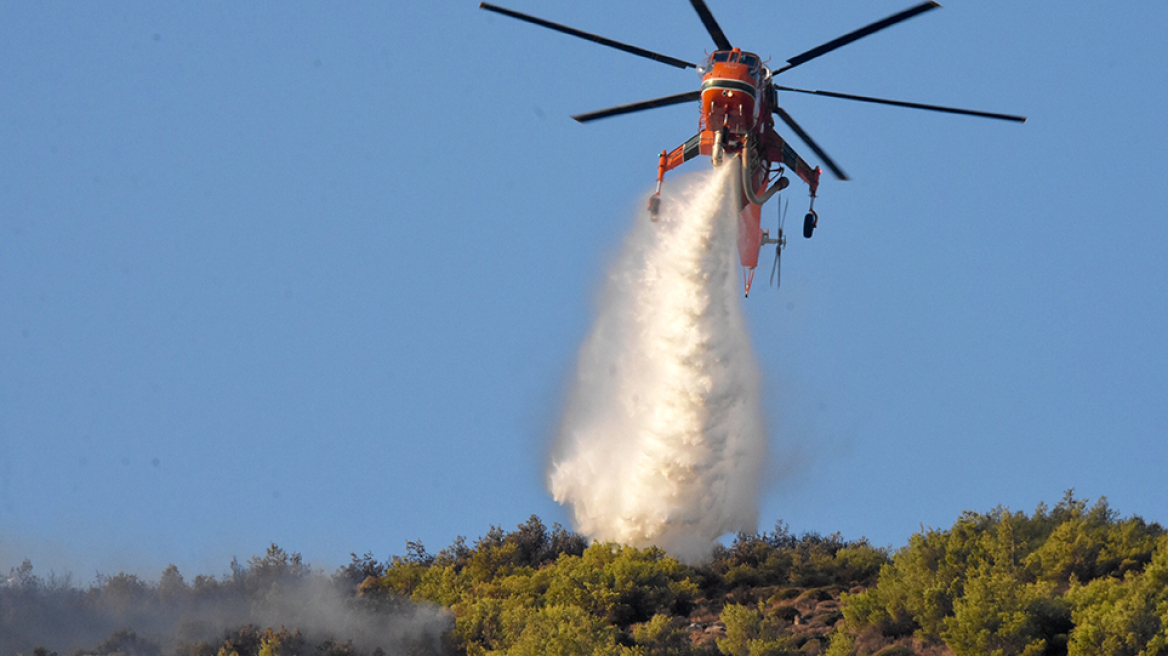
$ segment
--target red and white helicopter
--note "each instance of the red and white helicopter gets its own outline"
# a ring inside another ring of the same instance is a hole
[[[758,55],[732,46],[703,0],[689,0],[718,48],[698,65],[484,2],[480,3],[481,8],[680,68],[696,68],[702,75],[701,89],[573,116],[580,123],[675,104],[700,101],[699,133],[673,150],[660,153],[656,190],[649,202],[650,217],[656,219],[659,208],[663,174],[700,154],[710,156],[714,166],[719,166],[727,155],[742,157],[742,207],[739,220],[738,249],[744,272],[745,293],[749,294],[762,245],[773,244],[777,247],[771,282],[779,270],[779,259],[786,242],[781,220],[775,237],[760,228],[761,206],[790,183],[784,172],[789,170],[808,184],[811,202],[803,224],[803,236],[810,239],[819,219],[814,209],[821,169],[808,164],[774,129],[774,116],[778,116],[823,162],[839,180],[849,180],[846,174],[777,102],[777,91],[784,91],[1019,122],[1024,122],[1026,117],[824,91],[799,89],[776,84],[773,77],[875,32],[941,6],[936,1],[929,0],[792,57],[778,69],[769,69]]]

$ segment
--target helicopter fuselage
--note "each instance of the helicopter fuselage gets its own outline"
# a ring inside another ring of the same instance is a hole
[[[725,129],[728,137],[741,137],[751,133],[758,120],[759,98],[764,91],[761,87],[762,69],[758,55],[736,49],[717,51],[712,54],[702,68],[704,72],[701,85],[701,108],[703,132]]]

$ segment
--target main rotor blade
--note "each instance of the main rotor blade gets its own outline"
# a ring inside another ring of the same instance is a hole
[[[773,110],[819,157],[838,179],[846,181],[850,179],[826,153],[790,116],[787,112],[780,107],[776,106]]]
[[[484,2],[480,2],[480,8],[581,38],[600,44],[680,68],[697,68],[694,64],[658,53],[572,28]]]
[[[636,112],[654,108],[701,100],[701,90],[691,91],[691,92],[623,105],[584,114],[571,116],[577,121],[583,123],[603,118]]]
[[[775,74],[785,71],[885,28],[941,6],[938,2],[931,0],[927,1],[847,34],[796,56],[787,60],[787,65],[774,72]]]
[[[778,85],[773,85],[776,89],[780,90],[874,103],[949,113],[982,117],[1019,122],[1026,122],[1026,117],[1020,116],[948,107],[918,103],[885,99],[818,90],[814,91],[794,88]]]
[[[691,0],[692,4],[715,43],[719,50],[731,50],[732,46],[719,26],[703,0]]]

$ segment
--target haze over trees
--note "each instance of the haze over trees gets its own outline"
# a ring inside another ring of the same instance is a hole
[[[470,545],[463,537],[433,555],[415,541],[385,562],[364,554],[330,575],[312,571],[298,555],[272,545],[265,555],[232,564],[229,576],[187,579],[172,565],[153,583],[122,573],[79,589],[66,577],[40,578],[26,560],[0,586],[0,649],[3,654],[241,656],[373,654],[562,654],[783,656],[825,654],[831,656],[1094,654],[1144,656],[1168,654],[1168,536],[1160,525],[1135,517],[1123,518],[1102,499],[1092,504],[1068,494],[1052,508],[1041,505],[1031,514],[1003,509],[964,513],[951,528],[921,530],[896,552],[833,535],[792,535],[781,522],[772,532],[739,536],[704,565],[686,565],[660,551],[594,543],[556,525],[550,529],[534,516],[511,532],[496,527]]]

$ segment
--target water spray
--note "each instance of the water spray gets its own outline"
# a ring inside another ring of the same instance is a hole
[[[738,293],[736,243],[740,165],[735,159],[716,169],[681,177],[662,199],[659,221],[651,222],[639,217],[609,275],[592,331],[581,348],[574,383],[548,471],[548,485],[556,501],[570,507],[575,529],[595,540],[616,542],[640,547],[655,545],[690,563],[707,558],[723,534],[756,530],[759,469],[765,458],[766,442],[758,394],[759,375],[745,326]]]

